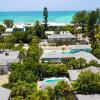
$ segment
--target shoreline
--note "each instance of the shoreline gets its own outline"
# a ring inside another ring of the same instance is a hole
[[[48,22],[48,26],[63,26],[70,25],[74,25],[71,23],[65,23],[53,22]],[[24,26],[29,25],[34,26],[35,22],[27,22],[23,23],[25,22],[21,23],[20,22],[18,23],[14,23],[14,25],[19,25]],[[0,23],[0,25],[5,25],[2,23]],[[42,23],[40,22],[42,25],[43,23],[42,21]]]

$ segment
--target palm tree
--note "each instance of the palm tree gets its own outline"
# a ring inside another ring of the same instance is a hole
[[[3,34],[5,31],[5,27],[2,25],[0,25],[0,37],[2,33]]]
[[[44,24],[45,30],[46,32],[47,28],[48,24],[47,25],[48,19],[48,11],[47,7],[45,7],[43,12],[44,20]]]
[[[95,31],[94,27],[95,29],[96,19],[96,15],[95,11],[93,11],[89,13],[88,28],[88,34],[90,35],[88,35],[91,40],[91,41],[95,41]]]
[[[96,31],[98,34],[99,30],[100,18],[100,9],[98,7],[96,10],[96,18],[97,16],[96,20],[97,18],[96,23]]]
[[[75,100],[74,95],[74,93],[72,88],[66,81],[62,81],[60,82],[55,86],[54,91],[55,89],[56,99],[59,100]]]
[[[54,89],[50,88],[52,87],[47,87],[46,89],[50,100],[56,100],[55,96],[55,92]]]
[[[7,19],[9,20],[4,20],[4,24],[5,24],[7,28],[12,28],[13,26],[13,20]]]
[[[76,61],[78,61],[78,65],[79,69],[87,68],[86,67],[86,63],[87,63],[85,59],[81,58],[80,58]]]
[[[73,20],[72,23],[77,24],[77,25],[82,27],[82,33],[86,32],[85,31],[85,26],[87,22],[87,12],[86,11],[83,11],[76,13],[74,17],[73,16]]]
[[[49,98],[47,94],[47,92],[39,90],[38,90],[36,94],[36,95],[38,98],[38,100],[49,100]]]

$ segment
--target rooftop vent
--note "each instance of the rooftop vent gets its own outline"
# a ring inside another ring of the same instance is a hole
[[[9,52],[8,54],[6,51],[5,56],[9,56]]]

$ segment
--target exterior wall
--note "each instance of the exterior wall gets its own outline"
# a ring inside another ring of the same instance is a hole
[[[76,41],[78,39],[74,38],[76,39],[69,38],[71,39],[61,38],[62,39],[59,38],[55,39],[57,38],[53,39],[49,38],[48,41],[48,42],[52,42],[50,43],[54,42],[54,43],[58,41]]]
[[[9,69],[8,65],[0,65],[0,74],[5,73],[7,73]]]

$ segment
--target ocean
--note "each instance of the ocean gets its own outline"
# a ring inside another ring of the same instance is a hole
[[[37,21],[37,20],[41,22],[43,22],[43,12],[41,11],[42,12],[38,11],[24,11],[18,12],[19,11],[15,12],[0,12],[0,23],[4,23],[2,22],[6,19],[10,19],[14,21],[16,23],[33,23]],[[48,23],[49,22],[64,23],[70,23],[72,20],[72,18],[76,12],[77,11],[49,11]]]

